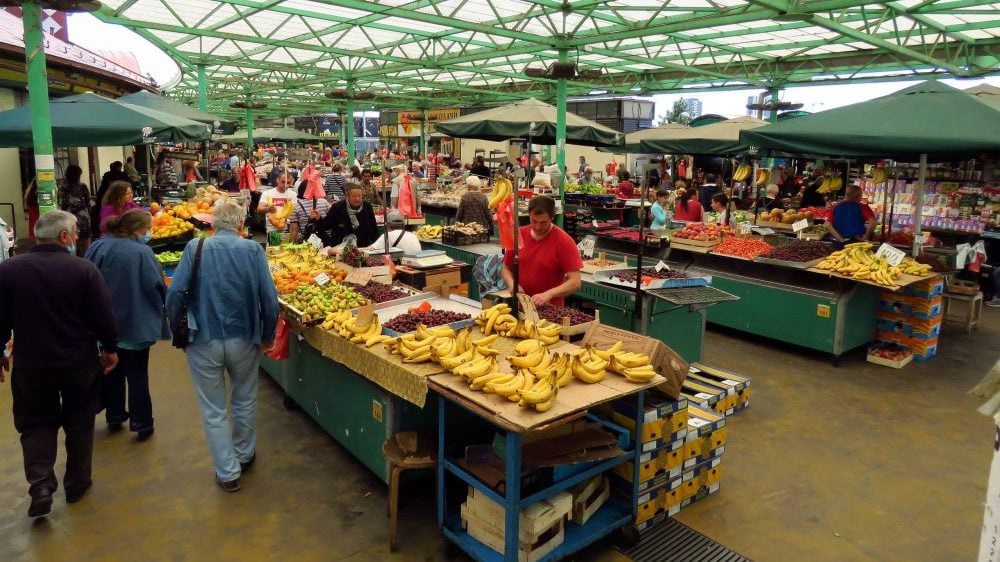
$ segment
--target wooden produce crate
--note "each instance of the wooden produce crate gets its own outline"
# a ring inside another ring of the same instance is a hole
[[[573,506],[570,518],[572,522],[581,525],[585,524],[590,518],[610,497],[610,483],[606,476],[600,475],[587,482],[579,484],[570,490],[573,495]]]

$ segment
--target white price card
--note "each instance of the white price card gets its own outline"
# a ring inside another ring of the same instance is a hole
[[[883,243],[876,252],[876,256],[884,258],[890,266],[898,266],[906,256],[905,252],[885,243]]]
[[[918,238],[921,244],[926,244],[928,241],[930,237],[930,232],[921,232]]]
[[[659,272],[665,270],[669,270],[669,266],[663,261],[661,260],[656,264],[655,268],[657,272]]]
[[[330,277],[324,272],[323,272],[315,276],[315,280],[318,285],[323,286],[331,281]]]
[[[321,250],[324,246],[323,241],[315,234],[311,234],[307,240],[308,243],[313,246],[317,250]]]
[[[792,228],[793,232],[798,232],[808,227],[809,223],[808,219],[803,219],[796,221],[792,224]]]
[[[578,243],[578,247],[581,252],[588,259],[593,257],[596,247],[596,236],[588,235],[582,240]]]
[[[688,425],[693,426],[696,428],[699,428],[709,423],[708,421],[698,418],[690,418],[688,421]]]
[[[738,226],[739,230],[739,234],[745,236],[750,234],[752,230],[752,223],[748,221],[740,222]]]

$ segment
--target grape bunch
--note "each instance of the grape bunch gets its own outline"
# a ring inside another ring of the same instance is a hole
[[[646,268],[642,270],[642,277],[650,277],[656,279],[687,279],[688,275],[681,271],[665,269],[658,271],[652,268]],[[636,280],[636,274],[633,270],[628,272],[615,274],[616,278],[625,283],[634,283]]]
[[[367,257],[361,250],[354,246],[346,246],[340,254],[340,258],[342,262],[355,267],[364,267],[367,263]]]
[[[551,322],[562,324],[562,319],[568,316],[570,325],[575,325],[592,322],[595,318],[577,309],[548,304],[544,304],[537,307],[537,311],[540,317]]]
[[[396,332],[403,333],[414,331],[419,323],[429,327],[442,325],[464,320],[470,319],[471,315],[466,313],[462,313],[444,310],[435,310],[431,310],[421,314],[407,313],[398,316],[383,324],[384,327]]]
[[[367,256],[365,264],[366,267],[377,267],[381,266],[386,265],[381,254],[377,256]]]
[[[356,292],[374,303],[379,303],[402,298],[409,296],[409,292],[399,288],[381,283],[373,282],[363,286],[351,283],[345,283]]]

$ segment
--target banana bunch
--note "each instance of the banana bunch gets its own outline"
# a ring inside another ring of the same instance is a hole
[[[647,383],[657,375],[655,368],[651,365],[649,356],[638,353],[621,351],[623,345],[622,341],[618,341],[606,350],[601,350],[593,346],[587,346],[587,351],[591,356],[608,362],[607,369],[623,376],[631,382],[640,383]]]
[[[843,186],[843,181],[841,176],[837,175],[832,177],[825,177],[817,191],[818,193],[829,194],[839,192]]]
[[[390,336],[382,335],[382,328],[377,316],[373,314],[371,318],[365,325],[358,325],[356,316],[352,315],[351,310],[347,309],[328,315],[320,327],[326,330],[333,330],[353,343],[362,344],[368,347],[394,339]]]
[[[291,217],[294,210],[294,205],[287,200],[286,203],[279,208],[274,212],[268,215],[268,220],[271,224],[271,225],[280,230],[284,229],[287,223],[288,218]]]
[[[510,306],[504,303],[500,303],[482,311],[477,317],[475,322],[487,336],[495,333],[503,336],[524,339],[537,339],[546,345],[552,345],[558,342],[562,327],[558,324],[542,319],[535,321],[520,322],[512,315]]]
[[[734,172],[732,178],[733,181],[742,182],[747,180],[750,176],[752,172],[752,167],[748,164],[743,163],[738,166]]]
[[[770,182],[770,170],[763,169],[759,169],[758,172],[755,184],[756,187],[766,187]]]
[[[872,171],[872,184],[876,185],[880,185],[888,183],[889,178],[889,172],[886,168],[882,167],[875,167]]]
[[[440,225],[423,225],[415,231],[416,236],[422,240],[430,240],[440,238],[444,227]]]
[[[931,273],[933,269],[931,265],[918,262],[911,257],[907,257],[900,263],[900,267],[903,273],[918,276],[925,276]]]
[[[555,402],[557,395],[560,386],[557,381],[558,376],[554,371],[546,376],[539,377],[531,388],[520,393],[519,405],[523,407],[529,407],[541,412],[551,409]]]
[[[896,287],[895,279],[902,273],[902,268],[895,266],[890,266],[885,259],[877,256],[872,251],[873,244],[867,242],[859,242],[845,245],[843,249],[832,253],[815,267],[819,269],[832,271],[857,280],[865,280],[872,281],[880,285],[892,288]]]
[[[594,351],[594,348],[590,347],[581,352],[571,357],[571,370],[575,378],[587,384],[593,384],[602,381],[607,373],[607,368],[610,363],[610,359],[604,359]]]
[[[418,325],[418,331],[398,337],[384,340],[385,349],[392,354],[398,354],[403,357],[402,362],[407,363],[423,363],[433,360],[434,347],[439,341],[452,340],[454,336],[454,330],[451,335],[436,335],[425,330],[433,330],[437,328],[424,328],[425,331],[421,334]],[[450,330],[452,328],[445,326]]]
[[[513,194],[513,185],[508,179],[501,177],[495,179],[492,195],[488,205],[489,209],[495,209],[505,200]]]

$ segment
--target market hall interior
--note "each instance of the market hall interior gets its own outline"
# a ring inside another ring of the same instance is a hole
[[[978,547],[994,433],[992,421],[974,410],[983,401],[967,393],[995,362],[1000,338],[1000,313],[986,309],[979,330],[968,335],[951,325],[944,327],[948,343],[934,359],[899,371],[866,363],[862,351],[847,355],[837,369],[825,356],[711,328],[706,334],[705,362],[744,373],[753,379],[752,406],[730,420],[722,491],[680,512],[678,520],[753,560],[870,561],[974,560]],[[443,561],[444,546],[436,527],[433,480],[402,484],[399,552],[388,552],[385,485],[301,412],[284,410],[281,387],[262,374],[258,405],[258,461],[244,477],[242,491],[229,495],[217,487],[183,353],[161,342],[151,350],[150,379],[157,426],[155,436],[142,444],[126,431],[110,434],[99,415],[94,456],[94,487],[81,502],[68,506],[60,489],[49,517],[30,520],[18,438],[12,423],[9,379],[0,388],[0,561],[232,560],[249,561]],[[573,558],[579,561],[626,561],[605,540]],[[65,455],[61,450],[56,474],[61,476]]]

